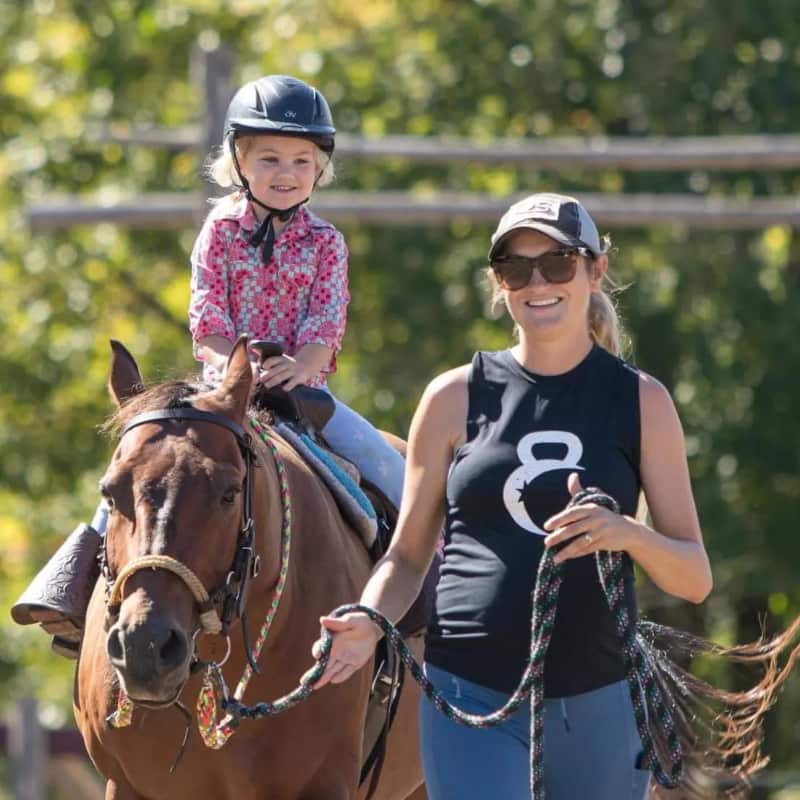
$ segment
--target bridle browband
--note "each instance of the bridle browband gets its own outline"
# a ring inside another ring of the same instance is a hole
[[[182,579],[193,595],[204,632],[227,636],[236,617],[241,618],[244,645],[249,664],[254,671],[258,669],[252,658],[246,619],[246,601],[249,581],[257,576],[260,566],[260,557],[254,553],[255,530],[252,512],[252,471],[256,456],[252,438],[244,428],[220,413],[203,411],[189,406],[149,411],[135,416],[124,426],[119,436],[120,440],[131,430],[143,424],[173,420],[183,422],[202,421],[225,428],[235,436],[245,462],[243,521],[233,562],[223,585],[209,593],[192,571],[180,561],[165,555],[144,555],[128,563],[117,576],[112,575],[108,562],[106,537],[104,537],[101,559],[102,572],[105,578],[107,603],[106,626],[109,629],[119,614],[125,582],[129,576],[142,569],[152,568],[168,570]],[[222,603],[222,613],[218,614],[216,608]]]

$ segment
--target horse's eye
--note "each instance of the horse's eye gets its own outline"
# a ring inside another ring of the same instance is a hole
[[[237,497],[241,490],[239,486],[228,489],[222,496],[222,501],[223,505],[233,505],[235,502]]]
[[[114,509],[114,500],[109,490],[105,487],[101,486],[100,491],[104,502],[107,508],[110,514]]]

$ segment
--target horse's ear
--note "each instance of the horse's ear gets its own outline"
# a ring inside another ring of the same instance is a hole
[[[109,392],[119,408],[125,401],[144,390],[144,383],[137,364],[130,352],[119,341],[111,339],[110,343],[112,350],[112,359],[111,370],[108,382]]]
[[[216,393],[226,410],[236,422],[240,421],[244,418],[249,402],[252,385],[253,375],[252,365],[248,353],[248,338],[245,334],[238,338],[228,358],[223,379]]]

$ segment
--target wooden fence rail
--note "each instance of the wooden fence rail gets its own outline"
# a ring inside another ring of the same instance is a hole
[[[713,170],[800,170],[800,135],[763,135],[660,138],[611,137],[518,139],[500,139],[484,144],[457,137],[421,137],[393,135],[375,139],[339,133],[336,151],[349,158],[394,158],[416,163],[467,163],[553,169],[622,169],[630,171]],[[689,194],[653,195],[605,195],[581,193],[582,198],[601,226],[617,228],[672,224],[711,229],[758,229],[776,224],[800,226],[800,203],[795,196],[759,198],[745,200]],[[334,223],[350,221],[400,226],[441,225],[458,218],[487,224],[495,221],[508,204],[508,199],[445,191],[427,195],[411,192],[360,192],[328,191],[316,194],[313,206]],[[27,222],[35,230],[52,230],[80,224],[107,222],[142,228],[173,228],[197,224],[207,209],[202,192],[180,194],[156,193],[116,199],[73,196],[30,205],[26,210]],[[232,54],[224,48],[205,50],[199,47],[193,53],[189,70],[205,101],[204,125],[172,129],[146,128],[116,124],[89,129],[89,141],[165,148],[173,150],[196,149],[202,156],[221,140],[225,109],[231,94]],[[206,194],[215,190],[205,187]]]
[[[770,170],[800,169],[800,136],[794,134],[685,137],[556,137],[533,139],[499,138],[485,144],[457,137],[389,135],[376,139],[339,132],[335,150],[344,157],[358,159],[398,158],[414,163],[468,163],[533,167],[547,169],[619,169],[629,171],[709,170],[714,171]],[[88,140],[99,143],[113,143],[179,150],[196,148],[205,135],[196,125],[170,129],[141,127],[113,124],[89,130]],[[210,143],[221,141],[221,135]]]
[[[770,197],[745,200],[711,196],[672,194],[609,195],[582,193],[580,197],[601,228],[624,228],[674,224],[707,229],[758,229],[776,225],[800,226],[800,197]],[[422,194],[410,192],[353,192],[324,190],[314,196],[312,208],[334,223],[352,222],[398,226],[439,226],[455,219],[462,219],[477,223],[495,223],[512,198],[449,192]],[[205,207],[200,193],[152,193],[129,199],[104,200],[71,197],[31,206],[26,209],[27,222],[34,230],[53,230],[78,224],[113,223],[142,228],[174,228],[196,224]]]

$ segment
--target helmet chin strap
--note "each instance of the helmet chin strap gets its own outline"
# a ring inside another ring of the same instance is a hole
[[[231,141],[231,152],[235,168],[243,189],[248,200],[268,212],[250,238],[249,243],[257,248],[263,241],[263,259],[265,264],[270,261],[273,253],[275,238],[275,233],[273,220],[276,216],[281,222],[285,223],[291,220],[299,207],[309,201],[310,196],[286,209],[280,209],[266,205],[255,196],[250,188],[249,183],[242,173],[236,153],[235,142]],[[322,172],[315,179],[312,189],[315,188]]]
[[[265,264],[269,262],[272,257],[275,239],[275,231],[273,221],[274,216],[284,223],[292,219],[297,209],[309,200],[309,197],[286,209],[278,209],[266,205],[255,197],[247,185],[245,187],[246,195],[250,201],[256,204],[268,212],[250,238],[249,243],[257,248],[263,241],[263,259]]]

